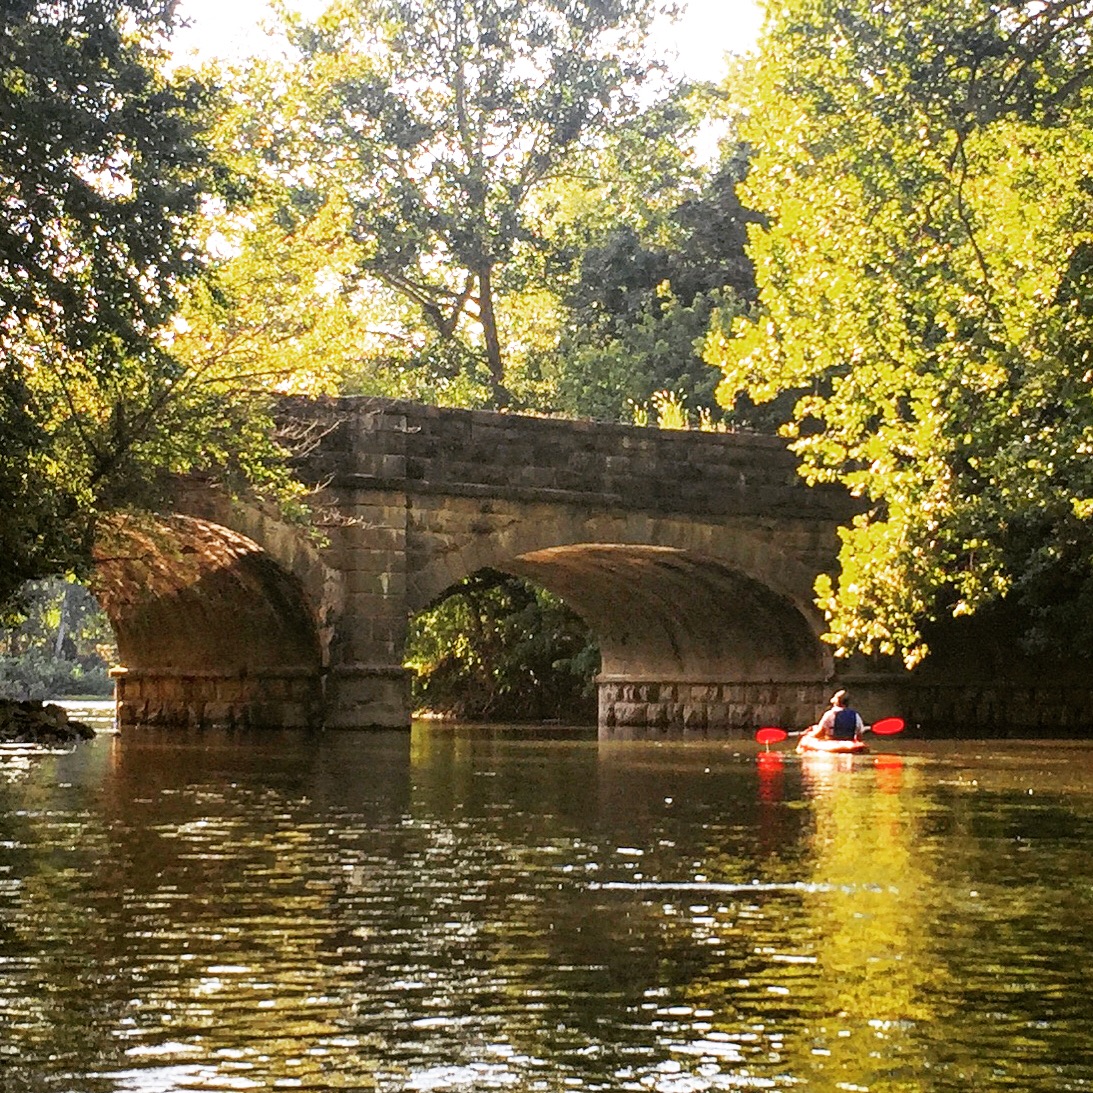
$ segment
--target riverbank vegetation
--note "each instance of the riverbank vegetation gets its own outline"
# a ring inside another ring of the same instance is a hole
[[[97,522],[102,514],[126,505],[155,505],[172,473],[200,470],[260,487],[276,483],[291,491],[253,375],[217,361],[189,362],[171,349],[180,307],[191,287],[211,273],[203,211],[211,202],[241,199],[246,186],[221,162],[205,136],[218,94],[212,83],[195,75],[168,74],[165,63],[172,6],[146,0],[77,0],[61,5],[23,0],[0,9],[0,436],[0,605],[10,607],[24,581],[70,571],[88,573]]]
[[[864,515],[844,531],[840,573],[817,585],[837,650],[923,658],[928,621],[1018,603],[1026,643],[1093,653],[1090,357],[1093,202],[1088,0],[1046,5],[970,0],[957,11],[934,0],[787,0],[771,7],[757,57],[735,65],[720,88],[679,81],[656,52],[660,0],[493,0],[474,6],[439,0],[337,0],[317,20],[281,13],[282,52],[196,71],[169,62],[170,11],[150,0],[23,1],[0,11],[0,231],[0,607],[14,624],[25,580],[89,572],[97,524],[104,512],[161,504],[173,474],[199,471],[303,515],[268,409],[278,392],[391,395],[446,405],[714,428],[783,428],[811,481],[840,481],[867,501]],[[555,709],[586,709],[595,648],[577,620],[544,592],[496,574],[475,574],[416,621],[409,650],[421,703],[464,714],[531,717],[546,694]]]
[[[740,135],[753,151],[741,199],[766,218],[749,246],[759,279],[759,307],[711,335],[707,357],[725,371],[720,397],[728,407],[742,394],[760,402],[788,391],[797,399],[785,428],[811,481],[839,481],[866,500],[866,511],[843,534],[840,575],[817,586],[837,650],[900,654],[913,665],[928,652],[922,628],[929,620],[990,610],[1001,601],[1019,609],[1016,637],[1031,647],[1093,655],[1093,401],[1093,60],[1088,37],[1093,4],[918,0],[879,5],[868,0],[789,0],[772,7],[759,57],[740,80]]]
[[[526,582],[492,570],[484,570],[451,587],[440,600],[414,619],[408,644],[407,665],[414,671],[414,707],[464,720],[520,721],[558,719],[569,723],[592,723],[596,716],[596,697],[592,677],[599,667],[599,651],[586,626],[565,604],[549,593]]]
[[[114,691],[108,670],[118,662],[117,650],[108,620],[86,588],[71,580],[47,579],[33,582],[22,589],[20,622],[0,631],[0,694],[23,701],[76,697],[107,697]]]

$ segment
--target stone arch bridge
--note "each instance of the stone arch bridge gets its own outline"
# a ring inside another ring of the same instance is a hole
[[[681,432],[429,407],[402,401],[356,398],[288,402],[286,412],[313,432],[316,445],[297,467],[304,480],[321,486],[321,539],[196,481],[181,484],[173,514],[115,522],[99,542],[96,590],[113,623],[124,667],[115,670],[120,723],[360,727],[409,725],[408,677],[402,663],[408,618],[460,579],[486,566],[531,579],[562,597],[585,619],[601,643],[600,718],[602,731],[747,730],[761,723],[807,724],[831,689],[836,667],[819,637],[823,623],[812,602],[815,575],[836,565],[837,526],[851,517],[854,503],[837,488],[806,488],[780,440],[756,435]]]

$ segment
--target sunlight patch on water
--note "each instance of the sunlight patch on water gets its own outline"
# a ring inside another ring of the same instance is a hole
[[[617,882],[592,882],[587,885],[588,890],[652,892],[697,892],[734,895],[769,892],[790,892],[811,893],[831,891],[830,885],[801,882],[777,883],[765,883],[756,881],[745,883],[647,881]]]
[[[408,1077],[403,1088],[424,1093],[452,1089],[479,1088],[494,1089],[513,1085],[519,1082],[519,1076],[503,1065],[477,1063],[467,1066],[440,1066],[413,1073]]]

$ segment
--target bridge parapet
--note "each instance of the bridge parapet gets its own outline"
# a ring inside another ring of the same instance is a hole
[[[756,434],[670,430],[493,412],[446,409],[399,400],[361,397],[285,402],[286,413],[312,423],[325,439],[300,470],[314,481],[326,481],[336,489],[392,489],[460,497],[592,505],[598,508],[680,515],[842,520],[859,507],[837,486],[808,487],[797,472],[797,461],[780,438]]]

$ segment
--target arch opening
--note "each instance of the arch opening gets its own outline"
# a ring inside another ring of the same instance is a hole
[[[809,622],[792,603],[760,582],[717,561],[674,548],[630,545],[589,544],[540,550],[516,558],[503,568],[543,585],[566,601],[587,622],[601,643],[604,676],[700,681],[723,680],[807,680],[828,674],[824,651]]]
[[[490,567],[548,591],[582,619],[601,654],[601,667],[595,678],[600,731],[633,730],[637,734],[670,729],[737,732],[754,730],[759,724],[808,725],[822,707],[834,671],[830,654],[820,639],[821,620],[785,593],[729,562],[680,547],[634,543],[572,542],[492,559]]]
[[[734,567],[707,556],[673,547],[593,543],[534,550],[501,565],[504,570],[535,581],[560,597],[584,619],[599,642],[603,664],[597,680],[600,731],[636,734],[680,729],[707,732],[748,732],[763,723],[806,726],[814,719],[832,674],[831,657],[818,638],[817,623],[786,596]]]
[[[596,716],[595,676],[599,666],[599,650],[587,625],[564,601],[534,582],[487,567],[452,585],[423,610],[411,617],[404,664],[411,671],[413,708],[423,714],[496,722],[530,722],[555,721],[570,724],[595,724]]]
[[[173,515],[151,518],[121,517],[104,526],[95,547],[96,570],[91,585],[114,627],[121,665],[115,672],[119,724],[310,726],[320,722],[322,705],[322,650],[317,623],[299,580],[279,566],[256,542],[223,526],[195,517]]]

